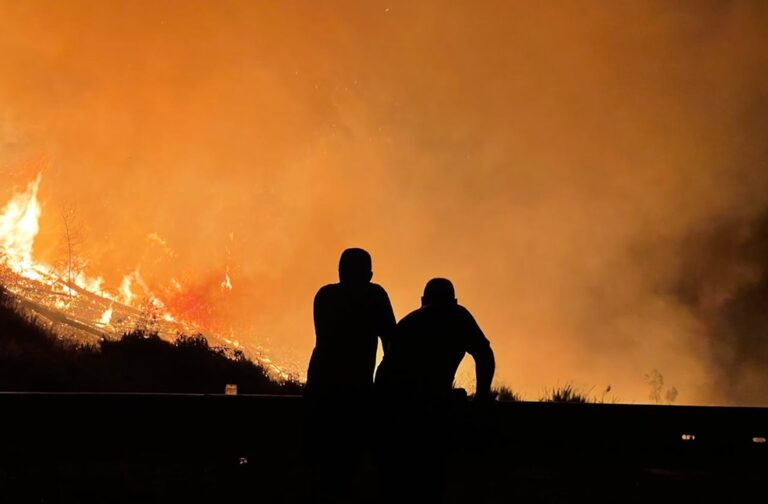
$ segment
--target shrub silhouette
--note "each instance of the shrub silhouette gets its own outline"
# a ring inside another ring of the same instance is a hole
[[[491,393],[492,398],[498,401],[509,402],[517,402],[522,400],[519,394],[515,393],[511,388],[505,385],[500,385],[492,388]]]
[[[302,392],[303,384],[296,380],[281,381],[272,377],[264,367],[248,359],[242,351],[211,346],[203,335],[181,335],[173,342],[162,339],[155,333],[139,330],[128,333],[116,341],[105,340],[96,345],[80,345],[59,337],[42,326],[39,320],[25,314],[14,306],[13,297],[0,288],[0,391],[55,391],[191,393],[223,393],[226,384],[236,384],[239,393],[298,394]],[[582,392],[570,384],[546,390],[540,401],[578,403],[603,402],[589,397],[588,392]],[[520,401],[521,397],[508,387],[503,385],[493,388],[492,395],[497,401]]]
[[[544,395],[539,399],[543,402],[559,402],[584,404],[594,402],[588,395],[588,392],[584,392],[577,390],[573,384],[569,383],[562,386],[556,387],[552,389],[545,389]]]
[[[103,341],[97,345],[79,345],[64,340],[42,327],[34,317],[25,315],[13,305],[13,298],[0,288],[0,390],[27,391],[153,392],[180,393],[223,393],[226,383],[237,384],[240,393],[299,394],[303,386],[296,380],[281,381],[272,377],[265,368],[246,358],[243,352],[210,346],[203,335],[181,335],[173,342],[163,340],[156,334],[139,331],[127,333],[118,341]]]

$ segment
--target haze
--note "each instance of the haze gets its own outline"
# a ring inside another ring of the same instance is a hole
[[[732,315],[744,292],[765,291],[768,251],[768,162],[768,4],[761,2],[490,2],[22,1],[0,0],[0,165],[2,202],[42,171],[43,218],[35,255],[51,263],[60,258],[62,208],[77,216],[79,255],[115,289],[124,275],[138,268],[143,278],[202,324],[269,349],[275,360],[303,374],[314,341],[310,304],[318,287],[336,280],[337,255],[347,246],[366,247],[374,257],[374,280],[387,288],[399,319],[417,306],[424,283],[433,276],[449,277],[491,341],[497,357],[497,380],[535,400],[545,388],[569,382],[623,401],[649,402],[648,374],[658,371],[684,404],[768,404],[768,318]],[[747,315],[761,313],[768,297],[752,296]],[[228,270],[233,290],[220,288]]]

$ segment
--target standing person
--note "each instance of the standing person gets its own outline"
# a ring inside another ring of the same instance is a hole
[[[310,475],[310,499],[314,502],[343,502],[355,500],[353,496],[363,490],[354,486],[365,486],[373,472],[372,464],[366,462],[370,440],[368,408],[372,390],[377,348],[380,337],[385,352],[397,322],[387,292],[379,285],[372,283],[372,261],[369,252],[359,248],[350,248],[343,251],[339,263],[339,282],[323,286],[317,293],[314,300],[314,320],[316,343],[310,359],[305,390],[307,410],[305,436]]]
[[[368,394],[372,387],[377,347],[379,337],[385,352],[396,325],[396,321],[388,295],[382,287],[372,282],[372,260],[368,252],[359,248],[350,248],[343,251],[339,263],[339,283],[326,285],[317,292],[314,301],[314,319],[316,342],[309,364],[305,396],[321,400],[323,396],[344,396]]]
[[[494,355],[489,342],[469,311],[457,302],[452,282],[443,278],[434,278],[425,285],[421,308],[410,313],[399,322],[387,352],[377,370],[375,383],[380,400],[379,420],[385,440],[381,444],[380,457],[383,495],[386,502],[440,502],[442,497],[444,466],[451,442],[451,400],[453,383],[458,366],[467,352],[474,358],[476,373],[476,400],[489,399],[495,367]]]

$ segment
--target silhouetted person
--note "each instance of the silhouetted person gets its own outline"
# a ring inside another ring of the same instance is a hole
[[[399,322],[394,336],[376,374],[376,388],[386,393],[401,394],[423,400],[434,400],[450,396],[456,372],[463,357],[468,353],[474,358],[476,371],[476,399],[488,399],[495,367],[494,355],[487,339],[469,311],[457,303],[452,283],[448,279],[436,278],[427,282],[422,299],[422,307],[410,313]]]
[[[466,352],[474,357],[476,372],[476,400],[488,399],[495,366],[494,355],[488,341],[468,310],[457,303],[453,286],[448,279],[436,278],[427,282],[422,299],[422,307],[412,312],[400,321],[387,351],[376,373],[376,389],[379,400],[379,418],[383,439],[379,453],[382,498],[387,502],[442,502],[444,470],[453,440],[452,416],[454,407],[452,389],[457,369]]]
[[[397,323],[386,291],[380,286],[371,282],[372,274],[371,256],[363,249],[349,248],[342,253],[339,264],[339,283],[323,286],[314,298],[314,321],[316,337],[316,344],[311,357],[307,374],[306,393],[308,397],[328,395],[369,394],[372,385],[378,341],[380,337],[385,351]]]
[[[357,248],[343,250],[339,263],[339,283],[324,286],[317,293],[314,300],[314,317],[316,344],[309,363],[305,393],[307,412],[305,431],[309,474],[309,501],[314,502],[352,502],[361,500],[361,490],[375,473],[370,452],[373,441],[370,428],[372,421],[369,410],[378,341],[380,337],[385,351],[397,323],[386,290],[372,282],[372,261],[367,251]]]

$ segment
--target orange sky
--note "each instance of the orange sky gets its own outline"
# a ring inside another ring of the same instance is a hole
[[[544,2],[484,2],[28,1],[0,0],[0,171],[0,202],[44,168],[42,231],[35,252],[52,263],[60,256],[60,209],[73,207],[79,224],[79,252],[111,286],[137,267],[152,285],[166,285],[174,278],[191,287],[217,325],[234,327],[240,338],[262,343],[279,361],[303,373],[312,347],[311,300],[318,286],[335,280],[338,255],[347,245],[368,248],[374,257],[374,279],[388,289],[398,318],[417,306],[424,282],[434,275],[453,279],[459,300],[473,312],[497,351],[498,378],[533,400],[544,388],[570,381],[598,392],[610,384],[619,401],[648,401],[649,386],[644,375],[658,369],[683,403],[734,402],[720,384],[705,317],[672,294],[689,238],[716,221],[752,222],[768,209],[768,174],[765,138],[768,110],[768,6],[762,2]],[[234,290],[224,295],[217,289],[229,266]],[[747,386],[747,401],[768,402]]]

